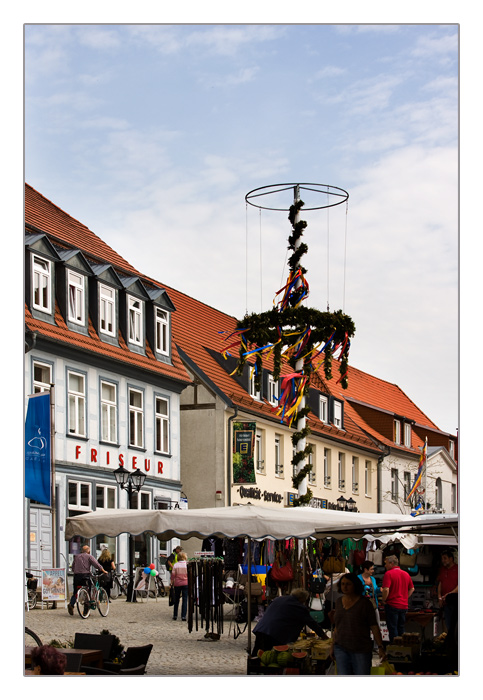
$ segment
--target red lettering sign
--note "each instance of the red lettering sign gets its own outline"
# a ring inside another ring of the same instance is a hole
[[[91,462],[97,463],[97,450],[93,448],[91,448]]]
[[[146,472],[150,471],[150,459],[145,459],[144,462],[144,467]]]
[[[158,474],[162,474],[163,472],[163,463],[160,461],[158,461]]]
[[[110,461],[110,453],[108,452],[106,452],[106,464],[109,465]]]
[[[81,446],[80,445],[76,445],[75,448],[75,455],[76,459],[79,459],[81,450]]]
[[[120,454],[118,460],[119,458],[119,466],[122,467],[124,466],[124,459],[123,454]]]

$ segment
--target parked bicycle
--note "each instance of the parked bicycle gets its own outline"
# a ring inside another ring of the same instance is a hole
[[[35,609],[38,603],[41,603],[43,608],[44,604],[47,608],[54,607],[54,601],[42,600],[41,590],[38,589],[38,578],[30,572],[26,571],[27,602],[27,610]]]
[[[112,581],[111,595],[110,596],[112,600],[117,599],[120,594],[127,595],[128,580],[128,573],[126,569],[122,569],[121,572],[115,571],[113,572]],[[119,567],[124,563],[120,562]]]
[[[106,591],[99,583],[100,574],[91,574],[89,583],[79,588],[76,598],[77,609],[80,616],[85,619],[89,617],[91,611],[97,608],[102,617],[106,617],[109,611],[109,598]]]

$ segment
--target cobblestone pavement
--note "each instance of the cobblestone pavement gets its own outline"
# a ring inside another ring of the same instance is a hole
[[[153,647],[147,667],[147,676],[229,676],[246,675],[247,659],[246,649],[248,637],[247,632],[234,639],[233,624],[230,632],[230,606],[225,606],[224,631],[219,641],[206,641],[204,637],[207,630],[199,626],[190,633],[186,622],[172,620],[172,610],[169,606],[167,597],[127,603],[124,595],[111,603],[109,613],[105,619],[96,611],[92,611],[88,619],[81,619],[76,610],[71,617],[65,607],[59,607],[54,610],[37,608],[25,613],[25,625],[37,633],[44,644],[54,639],[64,642],[73,641],[76,632],[99,633],[105,629],[118,636],[125,648],[153,643]]]

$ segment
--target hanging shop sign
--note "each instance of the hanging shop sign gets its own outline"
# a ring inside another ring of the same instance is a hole
[[[262,500],[268,502],[281,503],[283,500],[283,495],[279,493],[275,492],[261,491],[261,489],[254,487],[245,487],[241,486],[238,490],[239,494],[241,498],[247,498],[257,500]]]
[[[255,474],[254,457],[256,422],[233,422],[233,483],[237,484],[248,483],[256,483]]]

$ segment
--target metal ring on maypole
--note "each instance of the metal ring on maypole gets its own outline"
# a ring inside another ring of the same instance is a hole
[[[288,207],[269,206],[263,205],[253,200],[259,197],[265,197],[296,188],[300,191],[314,192],[331,198],[330,202],[317,206],[304,206],[304,211],[308,211],[331,208],[347,202],[350,194],[345,190],[335,186],[312,183],[284,183],[260,187],[250,191],[245,197],[245,201],[256,208],[274,211],[289,211]]]

